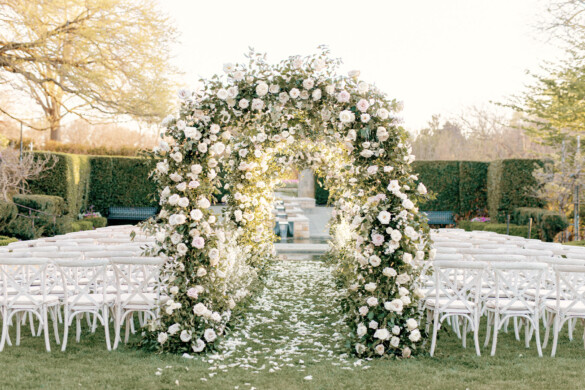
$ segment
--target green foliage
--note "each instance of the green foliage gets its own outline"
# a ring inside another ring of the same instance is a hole
[[[15,219],[18,213],[18,210],[16,206],[13,202],[7,202],[0,199],[0,232],[4,231],[9,224]]]
[[[19,240],[13,237],[1,236],[0,237],[0,246],[5,246],[13,242],[15,242]]]
[[[93,228],[98,228],[105,227],[107,224],[107,218],[103,217],[87,217],[89,218],[84,218],[83,221],[88,221],[92,223]]]
[[[56,216],[60,216],[67,213],[67,206],[63,198],[57,196],[45,195],[15,195],[13,198],[14,203],[16,204],[20,213],[23,214],[35,213],[32,209]]]
[[[62,197],[46,195],[15,195],[13,199],[21,215],[7,227],[9,233],[22,238],[30,239],[38,237],[44,234],[50,236],[69,232],[70,218],[67,214],[67,205]]]
[[[36,156],[42,156],[51,154],[57,157],[57,162],[51,172],[41,178],[29,182],[29,190],[34,194],[41,194],[58,196],[64,199],[67,204],[67,211],[71,214],[76,214],[87,206],[87,198],[89,183],[89,156],[76,155],[59,153],[35,152]]]
[[[330,192],[324,186],[324,180],[320,177],[316,175],[315,176],[315,199],[316,205],[326,205],[328,204]]]
[[[85,219],[83,220],[75,221],[71,223],[71,231],[74,232],[89,230],[92,230],[94,227],[92,221],[89,221]]]
[[[44,232],[44,228],[37,224],[33,224],[33,219],[19,216],[11,222],[3,233],[25,240],[35,239],[41,237]]]
[[[487,178],[489,163],[485,162],[471,161],[461,161],[459,164],[459,215],[464,218],[484,214],[487,209]]]
[[[90,160],[90,183],[88,202],[94,206],[96,210],[104,216],[109,206],[157,206],[156,193],[156,188],[154,183],[148,179],[149,175],[153,168],[154,161],[141,158],[93,156]]]
[[[511,214],[514,209],[520,207],[543,207],[545,203],[534,195],[537,182],[532,173],[535,169],[543,164],[542,160],[532,159],[508,159],[491,162],[488,169],[488,177],[487,184],[489,214],[493,221],[504,222],[507,214]]]
[[[415,161],[413,164],[413,170],[418,176],[420,181],[426,186],[429,191],[436,195],[435,199],[428,200],[421,204],[421,209],[427,211],[452,211],[458,213],[460,209],[459,197],[460,187],[460,176],[459,172],[460,168],[460,162],[456,161]]]
[[[476,230],[483,231],[489,231],[498,233],[502,234],[506,234],[507,229],[507,225],[503,223],[496,223],[474,222],[469,221],[465,220],[465,221],[458,221],[458,227],[467,231],[472,231]],[[528,226],[523,226],[512,224],[510,224],[510,228],[509,235],[515,236],[526,237],[528,236]],[[538,234],[537,229],[532,229],[531,234],[531,238],[538,239]]]
[[[569,222],[565,216],[553,211],[539,208],[520,207],[514,210],[513,215],[513,220],[516,224],[525,225],[529,224],[530,217],[532,218],[533,224],[533,228],[538,231],[540,239],[551,242],[558,233],[564,230],[569,226]]]

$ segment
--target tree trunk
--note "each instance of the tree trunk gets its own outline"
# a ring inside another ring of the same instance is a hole
[[[60,118],[56,118],[52,117],[54,118],[50,118],[50,140],[55,141],[61,141],[61,133]]]

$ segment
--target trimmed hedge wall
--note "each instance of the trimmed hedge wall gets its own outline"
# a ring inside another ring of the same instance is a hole
[[[29,183],[30,193],[59,196],[65,200],[68,214],[75,215],[93,205],[95,210],[105,216],[108,208],[112,206],[156,206],[158,202],[155,197],[155,184],[147,178],[154,166],[153,162],[147,159],[131,157],[91,156],[59,153],[35,152],[39,156],[50,154],[55,155],[58,160],[53,170],[43,177]]]
[[[67,204],[67,209],[69,214],[76,215],[81,210],[87,208],[87,198],[89,186],[89,156],[59,153],[39,152],[34,152],[38,156],[45,156],[50,154],[57,157],[57,162],[54,168],[41,178],[29,182],[29,190],[34,194],[54,195],[63,198]]]
[[[123,157],[93,156],[90,160],[90,181],[88,203],[94,206],[95,210],[105,216],[109,206],[157,206],[158,202],[155,196],[156,190],[155,183],[147,178],[154,167],[154,163],[150,160],[141,158]]]
[[[489,164],[488,162],[461,161],[459,165],[459,213],[460,217],[468,218],[474,216],[486,213],[487,209],[487,179]]]
[[[421,204],[421,209],[427,211],[452,211],[457,214],[460,212],[460,161],[415,161],[413,164],[413,171],[418,174],[419,180],[424,183],[428,190],[433,192],[436,198]]]
[[[533,159],[508,159],[495,161],[490,163],[488,171],[488,186],[487,184],[489,214],[493,221],[504,222],[507,214],[512,214],[513,210],[519,207],[544,207],[544,202],[533,195],[533,188],[538,184],[532,174],[535,168],[544,164],[541,160]]]

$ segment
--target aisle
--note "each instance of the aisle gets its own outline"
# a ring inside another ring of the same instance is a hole
[[[344,333],[346,329],[335,301],[337,294],[330,268],[321,261],[315,260],[301,260],[299,261],[281,261],[276,263],[269,272],[264,290],[255,298],[240,328],[226,337],[219,346],[221,353],[207,356],[206,361],[211,364],[210,371],[226,371],[230,368],[238,367],[257,372],[264,370],[274,373],[284,367],[298,367],[298,371],[304,371],[307,364],[329,361],[334,365],[349,369],[362,363],[348,356],[343,346],[345,340]]]

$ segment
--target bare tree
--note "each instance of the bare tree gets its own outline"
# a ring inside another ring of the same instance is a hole
[[[29,180],[38,178],[44,175],[54,167],[57,161],[56,157],[52,155],[40,156],[30,153],[23,153],[21,157],[18,151],[11,148],[5,148],[0,151],[0,192],[4,200],[9,201],[11,195],[20,191],[26,190],[27,183]]]

